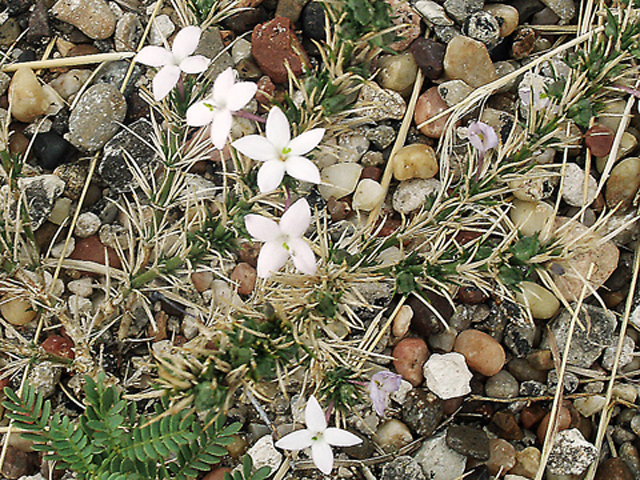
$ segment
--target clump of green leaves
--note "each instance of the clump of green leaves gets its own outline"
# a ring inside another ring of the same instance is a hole
[[[225,417],[209,418],[203,427],[190,411],[181,411],[167,415],[167,400],[155,405],[155,416],[150,419],[138,413],[135,402],[124,400],[116,386],[104,386],[104,374],[99,374],[97,383],[87,376],[85,386],[86,408],[76,423],[70,418],[57,413],[51,416],[51,402],[46,400],[29,385],[25,388],[23,395],[19,396],[11,388],[5,388],[6,399],[2,403],[16,427],[28,431],[22,434],[23,438],[35,442],[32,449],[46,453],[45,459],[56,461],[59,467],[73,470],[79,479],[104,480],[130,480],[169,479],[184,480],[198,475],[202,471],[208,471],[228,453],[224,447],[233,441],[232,435],[238,432],[241,426],[238,422],[224,428]]]
[[[325,377],[320,390],[320,395],[324,398],[333,403],[334,407],[343,411],[347,411],[357,402],[361,400],[361,396],[359,390],[359,386],[365,384],[361,380],[359,374],[352,369],[344,366],[337,366],[325,371]]]
[[[242,470],[233,472],[233,474],[225,473],[224,480],[264,480],[270,475],[271,471],[270,467],[265,466],[260,468],[256,472],[252,473],[253,467],[253,463],[252,459],[250,455],[246,455],[243,460]]]
[[[391,27],[391,7],[387,2],[370,0],[346,0],[343,4],[343,11],[344,19],[339,27],[339,34],[344,40],[353,41],[357,41],[370,32],[380,32]],[[394,34],[386,34],[388,35],[376,36],[370,42],[381,48],[394,40]]]

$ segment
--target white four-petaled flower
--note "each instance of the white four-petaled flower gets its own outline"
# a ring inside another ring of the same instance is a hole
[[[305,421],[307,428],[290,433],[278,441],[275,446],[283,449],[296,451],[311,447],[311,456],[317,468],[325,474],[330,474],[333,468],[333,454],[331,446],[340,446],[344,447],[356,445],[362,442],[359,437],[345,430],[333,427],[327,427],[327,421],[323,411],[315,397],[311,395],[305,410]]]
[[[311,214],[309,206],[305,199],[299,199],[283,214],[279,223],[259,215],[252,214],[245,216],[245,227],[255,240],[265,242],[260,251],[257,264],[257,273],[259,277],[266,278],[280,269],[286,262],[290,255],[297,269],[306,274],[313,275],[316,270],[316,263],[314,254],[311,247],[301,238],[311,222]]]
[[[258,173],[258,186],[262,193],[273,191],[280,185],[285,173],[299,180],[314,183],[320,183],[320,173],[315,164],[303,156],[315,148],[320,142],[325,133],[325,129],[317,128],[305,132],[291,140],[290,126],[284,113],[279,108],[275,107],[270,110],[266,124],[266,138],[259,135],[249,135],[233,142],[232,146],[251,159],[264,162]]]
[[[211,123],[210,133],[212,142],[219,151],[223,149],[231,129],[233,118],[233,113],[244,107],[253,97],[257,90],[257,84],[250,82],[241,82],[235,83],[235,77],[232,69],[228,68],[216,78],[211,95],[204,100],[196,103],[189,108],[186,113],[187,124],[191,126],[203,126]]]
[[[156,46],[146,46],[135,56],[134,61],[153,67],[162,67],[153,79],[153,90],[154,98],[159,101],[166,97],[176,84],[182,72],[189,74],[201,73],[207,69],[210,59],[200,55],[191,56],[198,46],[201,34],[200,28],[193,26],[189,26],[182,29],[176,36],[171,50]]]

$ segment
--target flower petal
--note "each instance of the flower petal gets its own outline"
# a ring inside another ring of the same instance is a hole
[[[162,47],[156,46],[147,46],[140,50],[140,52],[135,56],[134,61],[152,67],[160,67],[175,63],[171,52]]]
[[[245,226],[250,235],[255,239],[262,242],[270,242],[276,240],[281,234],[280,228],[276,222],[260,215],[250,214],[245,216]]]
[[[203,126],[211,123],[215,116],[215,108],[213,105],[211,100],[203,100],[205,101],[200,101],[190,106],[186,113],[186,120],[188,125],[193,126]]]
[[[188,74],[195,74],[203,72],[207,69],[210,62],[209,58],[199,55],[191,56],[186,58],[181,62],[179,66],[182,71]]]
[[[311,395],[308,401],[305,410],[305,422],[309,430],[316,433],[324,431],[327,427],[325,415],[315,396]]]
[[[317,268],[315,257],[311,248],[303,239],[297,238],[289,239],[287,243],[290,248],[293,261],[296,268],[301,272],[308,275],[314,275]]]
[[[324,441],[321,440],[313,442],[311,448],[313,461],[317,468],[326,475],[330,474],[333,468],[334,459],[333,458],[333,453],[329,444]]]
[[[236,111],[239,110],[249,103],[254,96],[257,90],[257,84],[250,82],[240,82],[233,85],[229,91],[227,97],[227,108],[232,111]]]
[[[196,49],[200,40],[201,32],[200,28],[196,26],[188,26],[179,31],[174,39],[172,51],[178,62],[182,61],[188,56],[192,54]]]
[[[289,142],[288,146],[291,150],[291,155],[303,155],[311,151],[319,144],[323,137],[326,129],[321,128],[317,128],[305,132],[295,138]]]
[[[226,70],[219,74],[214,83],[213,90],[213,95],[216,105],[223,106],[226,108],[227,101],[230,91],[234,85],[235,81],[235,76],[233,71],[230,66]]]
[[[278,188],[284,176],[285,170],[285,164],[279,160],[269,160],[262,165],[258,173],[257,182],[261,193],[268,193]]]
[[[284,113],[277,107],[273,107],[269,112],[266,123],[266,137],[274,146],[279,153],[284,147],[288,146],[290,139],[290,128],[289,123]]]
[[[262,278],[267,278],[278,271],[287,261],[289,254],[287,250],[280,243],[272,242],[267,242],[262,247],[259,254],[257,265],[257,275]]]
[[[160,101],[167,96],[178,82],[181,72],[179,67],[175,65],[166,65],[157,73],[153,80],[153,93],[156,101]]]
[[[232,143],[232,146],[242,154],[254,160],[262,161],[275,160],[279,161],[281,163],[277,158],[274,151],[273,146],[267,139],[259,135],[248,135],[237,140]]]
[[[329,445],[335,446],[346,447],[356,445],[362,443],[362,439],[348,431],[342,429],[336,428],[331,427],[326,429],[323,436],[326,441]]]
[[[224,147],[231,129],[233,119],[231,113],[226,110],[216,110],[214,113],[214,117],[211,126],[211,141],[218,150],[222,150]]]
[[[308,447],[313,444],[312,438],[313,434],[310,430],[305,429],[293,432],[287,435],[275,443],[275,447],[282,449],[295,451],[303,449]]]
[[[288,157],[285,163],[286,171],[289,175],[299,180],[317,184],[321,182],[320,172],[315,164],[306,158],[301,156]]]
[[[284,235],[294,238],[300,238],[306,232],[311,220],[311,214],[309,205],[305,199],[301,198],[291,205],[282,216],[280,222],[280,229]]]
[[[386,408],[387,403],[387,399],[385,393],[381,391],[376,383],[372,381],[369,385],[369,396],[372,402],[374,408],[376,412],[380,417],[384,417],[384,413]]]

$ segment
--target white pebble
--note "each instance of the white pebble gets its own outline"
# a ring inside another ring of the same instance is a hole
[[[566,163],[565,170],[564,181],[562,195],[563,200],[571,206],[580,207],[585,203],[589,206],[595,198],[597,189],[597,181],[589,174],[586,202],[584,202],[584,193],[585,173],[583,169],[574,163]]]
[[[77,280],[70,281],[67,285],[68,290],[73,293],[81,297],[89,297],[93,292],[93,279],[90,277],[84,277]]]
[[[89,212],[85,212],[80,214],[77,220],[76,226],[74,230],[74,234],[80,238],[84,238],[88,237],[97,233],[100,228],[101,224],[101,220],[96,214]]]
[[[377,182],[371,179],[362,179],[359,183],[354,194],[352,204],[353,208],[357,210],[368,211],[372,210],[384,200],[385,193],[383,187]]]
[[[59,258],[63,257],[64,241],[54,245],[51,250],[51,253],[54,258]],[[75,238],[71,237],[67,246],[67,248],[64,252],[64,258],[68,258],[71,254],[75,248]]]
[[[433,179],[414,179],[400,182],[392,198],[393,209],[404,214],[408,214],[418,209],[424,205],[428,196],[436,195],[440,189],[441,185],[440,180]]]
[[[465,358],[462,354],[456,352],[444,354],[432,354],[423,367],[423,371],[428,388],[439,397],[444,400],[459,397],[467,394],[471,392],[470,381],[473,376],[466,363]]]
[[[322,182],[318,189],[323,198],[327,200],[332,196],[337,200],[353,192],[356,188],[363,167],[355,163],[340,163],[324,168],[321,173]]]
[[[164,41],[175,31],[175,26],[167,14],[161,14],[156,17],[150,30],[149,39],[149,45],[163,45]]]
[[[68,300],[69,313],[73,316],[85,314],[90,314],[92,309],[92,304],[90,300],[86,298],[82,297],[78,295],[71,295]]]

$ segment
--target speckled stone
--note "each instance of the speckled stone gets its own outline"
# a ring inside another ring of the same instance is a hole
[[[472,87],[476,88],[491,82],[497,79],[497,75],[493,64],[486,47],[483,43],[465,36],[457,36],[450,41],[447,48],[444,60],[444,71],[447,78],[452,79],[460,79]]]
[[[64,136],[71,144],[82,151],[93,152],[103,147],[117,132],[126,115],[127,106],[124,96],[112,85],[101,83],[90,87],[81,97],[69,118],[69,133]]]
[[[433,179],[414,179],[401,182],[394,193],[392,199],[393,209],[398,212],[408,214],[417,210],[424,205],[428,196],[435,195],[441,187],[441,181]]]
[[[484,11],[479,11],[472,14],[465,22],[463,29],[463,33],[471,38],[472,38],[485,44],[488,49],[491,49],[497,45],[500,41],[500,26],[498,21],[491,13]]]
[[[459,24],[463,24],[467,18],[476,12],[481,10],[484,4],[484,0],[446,0],[444,3],[444,9],[449,16]]]
[[[116,26],[116,18],[107,4],[104,0],[58,0],[51,11],[55,17],[64,22],[69,23],[77,28],[90,38],[96,40],[108,38],[113,34]]]
[[[554,443],[548,460],[547,467],[550,473],[557,475],[580,475],[597,459],[597,450],[595,446],[585,440],[582,434],[577,428],[561,431],[556,434]]]
[[[447,445],[454,450],[463,455],[482,461],[488,460],[490,455],[489,439],[487,435],[483,430],[463,425],[452,425],[447,429],[446,436]]]
[[[467,460],[465,456],[457,452],[449,447],[446,442],[446,438],[444,432],[440,434],[427,438],[415,455],[415,458],[421,466],[428,479],[433,480],[453,480],[461,478],[465,470]]]
[[[405,401],[402,406],[402,410],[401,414],[403,422],[409,426],[417,435],[424,436],[430,436],[439,425],[444,413],[444,402],[432,393],[421,389],[414,389],[406,395]]]
[[[358,111],[362,118],[366,118],[370,122],[377,122],[383,120],[398,120],[402,119],[407,107],[405,101],[399,93],[389,90],[383,89],[374,82],[367,82],[361,89],[357,100],[353,109]]]
[[[390,44],[388,47],[398,52],[404,51],[414,40],[420,36],[420,16],[412,7],[409,3],[403,0],[385,0],[391,7],[391,21],[394,26],[402,25],[395,33],[400,39]]]
[[[394,459],[383,467],[381,480],[427,480],[420,465],[416,460],[409,456],[401,456]]]

